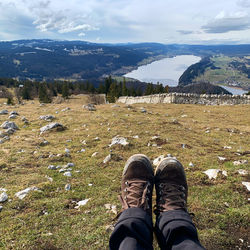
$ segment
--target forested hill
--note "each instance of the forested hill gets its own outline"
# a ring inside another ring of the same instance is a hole
[[[19,79],[50,80],[54,79],[67,80],[85,80],[98,79],[110,75],[115,75],[120,76],[142,65],[164,57],[169,57],[177,55],[188,54],[198,55],[203,57],[217,54],[234,55],[240,56],[250,54],[250,45],[227,45],[211,46],[189,45],[167,45],[155,43],[125,44],[99,44],[80,41],[59,41],[42,39],[44,40],[20,40],[16,41],[0,42],[0,77],[19,78]]]

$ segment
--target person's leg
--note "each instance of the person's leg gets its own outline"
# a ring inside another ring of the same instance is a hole
[[[152,249],[153,234],[152,217],[152,195],[154,176],[152,166],[148,158],[144,155],[135,155],[130,157],[125,165],[122,176],[120,202],[121,200],[123,211],[120,216],[115,228],[110,237],[109,246],[111,250],[120,249],[127,249],[131,250],[136,249]]]
[[[166,158],[159,164],[155,172],[156,200],[156,208],[155,212],[157,216],[155,230],[158,242],[162,250],[163,249],[181,249],[204,249],[199,242],[197,231],[187,210],[187,203],[188,187],[185,174],[184,169],[180,162],[172,158]]]

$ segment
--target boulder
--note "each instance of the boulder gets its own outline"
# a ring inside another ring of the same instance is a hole
[[[19,129],[17,125],[13,122],[6,121],[0,126],[4,129],[7,129],[12,128],[10,129],[18,130]]]
[[[62,124],[58,123],[51,123],[47,125],[41,128],[40,127],[40,132],[42,133],[52,130],[61,131],[65,130],[65,128]]]
[[[94,104],[86,104],[88,105],[84,105],[83,108],[88,110],[91,111],[96,111],[96,108]]]
[[[42,115],[44,116],[40,116],[39,119],[42,120],[49,121],[49,122],[55,119],[55,116],[51,115]]]
[[[16,193],[15,196],[20,199],[21,199],[25,198],[27,194],[31,191],[36,191],[40,190],[36,187],[30,187],[28,188],[27,188],[23,190]]]
[[[0,115],[4,115],[8,114],[8,110],[1,110],[0,113]]]
[[[0,194],[0,203],[2,203],[8,200],[8,196],[6,192],[4,192]]]

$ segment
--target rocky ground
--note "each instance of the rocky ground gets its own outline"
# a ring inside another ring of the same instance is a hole
[[[0,233],[0,249],[108,249],[108,239],[113,227],[115,217],[121,207],[117,198],[119,193],[121,173],[125,162],[130,155],[137,153],[144,153],[150,158],[155,166],[166,155],[178,158],[184,165],[187,175],[189,187],[189,211],[195,214],[194,221],[198,229],[202,244],[208,249],[246,249],[249,245],[249,190],[250,120],[249,105],[227,106],[217,106],[162,104],[134,105],[130,106],[113,104],[95,106],[87,105],[82,96],[77,96],[61,104],[47,104],[41,105],[35,100],[19,106],[8,106],[0,99]]]

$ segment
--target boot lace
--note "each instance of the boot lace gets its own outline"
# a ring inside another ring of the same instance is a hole
[[[149,205],[149,199],[148,195],[151,193],[150,188],[151,184],[147,181],[137,180],[133,180],[131,181],[126,181],[125,183],[124,196],[120,195],[119,198],[121,202],[123,210],[133,207],[139,207],[144,209],[145,210],[150,208]]]
[[[159,189],[157,201],[157,203],[154,208],[155,208],[154,212],[157,216],[158,215],[163,212],[166,211],[170,210],[172,208],[185,209],[183,210],[187,211],[186,200],[185,188],[184,186],[168,183],[160,183],[158,187]]]

